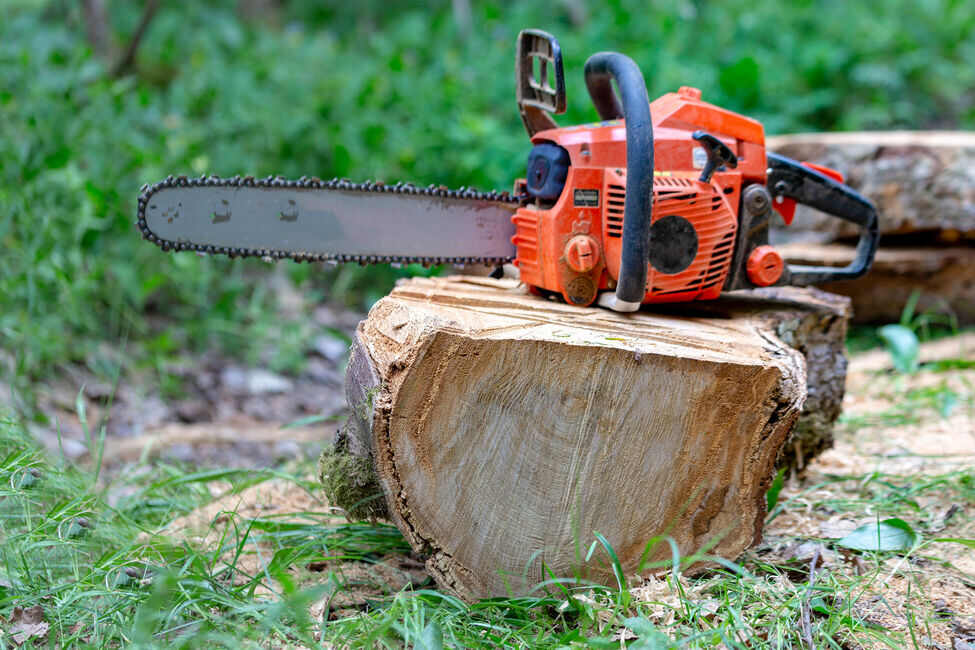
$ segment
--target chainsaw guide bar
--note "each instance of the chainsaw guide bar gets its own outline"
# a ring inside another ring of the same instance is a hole
[[[305,177],[298,179],[241,177],[223,178],[207,175],[199,177],[171,176],[155,184],[143,186],[138,201],[137,223],[143,237],[166,251],[193,251],[203,254],[222,254],[232,257],[260,257],[266,260],[290,259],[301,262],[424,264],[473,264],[500,265],[515,258],[511,218],[521,201],[507,192],[484,192],[467,188],[453,190],[433,184],[422,188],[409,183],[355,182],[336,178],[328,181]],[[397,200],[394,206],[382,200],[389,195]],[[195,195],[201,187],[207,191],[199,201]],[[248,241],[268,244],[247,246]],[[232,229],[220,227],[233,222]]]

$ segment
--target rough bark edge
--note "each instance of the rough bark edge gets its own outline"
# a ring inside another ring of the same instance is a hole
[[[808,304],[797,301],[790,293],[790,289],[773,288],[738,294],[737,298],[748,302],[769,301],[783,305],[784,309],[768,316],[775,321],[772,326],[784,344],[798,350],[806,360],[807,382],[807,399],[794,428],[782,448],[777,466],[801,470],[813,458],[832,446],[834,425],[842,410],[847,365],[844,344],[851,312],[850,299],[813,288],[814,295],[824,309],[818,319],[814,319],[816,312],[808,310]],[[359,380],[346,383],[348,403],[357,405],[350,416],[355,428],[344,430],[344,449],[326,450],[326,453],[347,453],[353,456],[373,458],[370,428],[374,417],[373,404],[379,381],[368,355],[357,335],[350,361],[348,372]],[[357,389],[362,386],[371,386],[371,395]],[[353,504],[335,500],[336,505],[346,508]],[[788,310],[789,304],[797,306],[795,310]],[[828,362],[829,358],[835,360],[835,365]]]
[[[848,363],[845,350],[845,340],[852,311],[850,298],[811,288],[811,292],[824,309],[818,312],[807,309],[796,309],[794,317],[789,317],[785,310],[768,314],[777,335],[784,344],[799,351],[804,358],[806,375],[806,400],[794,427],[781,448],[777,466],[800,472],[811,459],[833,446],[835,423],[842,411]],[[773,288],[755,292],[762,296],[796,304],[789,295],[793,290]]]
[[[754,469],[755,486],[752,490],[756,515],[753,520],[751,542],[732,555],[737,555],[762,541],[765,517],[767,513],[766,493],[775,476],[777,455],[769,452],[769,448],[781,448],[800,415],[805,391],[796,386],[806,383],[806,363],[802,354],[770,332],[762,332],[771,348],[784,351],[792,359],[780,359],[775,365],[780,374],[777,391],[762,404],[763,410],[769,413],[764,427],[753,439],[748,459]],[[427,570],[439,586],[467,602],[474,602],[478,597],[474,592],[479,581],[472,570],[458,561],[435,540],[423,534],[412,520],[408,494],[402,489],[395,455],[390,440],[391,402],[412,364],[405,364],[390,374],[389,386],[394,386],[379,403],[374,424],[379,425],[374,440],[382,443],[382,449],[377,450],[377,456],[383,458],[386,470],[381,472],[388,495],[394,495],[399,505],[390,516],[396,522],[403,522],[399,529],[408,531],[406,535],[414,549],[420,548]],[[416,346],[416,357],[422,356],[438,337],[461,338],[458,334],[438,331],[424,337]],[[685,573],[694,574],[718,566],[713,561],[704,560],[684,569]],[[672,569],[664,568],[641,571],[642,575],[663,575]],[[720,540],[711,553],[725,554]],[[743,499],[747,500],[747,490],[743,487]]]
[[[388,519],[386,496],[379,482],[371,456],[359,456],[349,452],[349,433],[345,430],[341,430],[333,445],[325,447],[319,459],[319,478],[329,503],[343,508],[348,518],[353,521]]]
[[[799,350],[805,361],[807,398],[794,428],[783,445],[777,465],[798,472],[813,458],[832,446],[834,425],[842,411],[847,367],[845,337],[853,312],[851,298],[814,288],[771,287],[729,293],[713,303],[701,303],[695,308],[706,312],[727,313],[742,307],[756,311],[787,347]]]
[[[329,503],[344,509],[349,520],[364,520],[389,519],[387,496],[380,481],[370,440],[374,407],[373,403],[379,390],[379,379],[375,372],[373,363],[357,332],[354,338],[346,373],[345,389],[347,402],[351,409],[348,420],[338,433],[334,442],[323,449],[318,462],[319,478]]]
[[[769,445],[782,447],[800,416],[799,410],[793,408],[790,402],[779,397],[775,401],[776,406],[763,432],[769,432],[762,440],[767,440]],[[768,460],[756,475],[760,474],[763,478],[759,482],[755,499],[757,511],[761,515],[755,518],[752,541],[749,548],[762,542],[765,519],[768,513],[767,502],[767,493],[775,477],[777,464],[776,459],[781,456],[781,452],[778,456],[771,454],[766,455]],[[794,411],[786,417],[782,417],[781,412],[788,413],[790,409]],[[661,574],[666,571],[662,570],[656,573]]]
[[[963,131],[890,131],[886,132],[849,132],[792,134],[766,137],[766,147],[791,158],[828,165],[845,174],[848,184],[875,202],[879,213],[879,230],[883,236],[911,236],[912,244],[919,235],[946,244],[975,238],[975,192],[968,169],[975,152],[975,134]],[[826,218],[822,213],[801,205],[791,226],[785,227],[773,219],[773,243],[795,242],[824,243],[857,236],[854,225]]]
[[[401,384],[409,362],[393,363],[388,371],[386,384],[382,385],[376,372],[376,363],[360,335],[364,321],[359,324],[352,346],[345,385],[347,400],[352,410],[343,448],[332,451],[344,464],[346,458],[356,458],[356,468],[368,467],[375,486],[383,496],[383,518],[397,525],[419,557],[424,561],[426,570],[440,586],[471,602],[474,596],[459,584],[454,574],[464,572],[469,581],[473,580],[473,574],[454,560],[452,556],[434,543],[420,535],[410,518],[409,504],[401,485],[389,437],[389,421],[391,417],[391,398]],[[341,495],[333,487],[332,492],[339,500],[333,503],[348,510],[351,505],[342,495],[355,493],[350,487],[343,486]],[[430,344],[433,337],[428,335],[414,347],[418,356]],[[398,502],[398,507],[390,509],[389,502]]]
[[[460,563],[434,539],[429,539],[423,535],[413,521],[409,501],[409,496],[403,488],[390,435],[393,398],[399,390],[413,364],[405,362],[392,364],[387,375],[387,383],[381,388],[381,398],[374,403],[372,438],[378,473],[388,499],[397,501],[398,507],[390,509],[390,517],[404,533],[411,545],[424,560],[425,568],[439,586],[468,602],[473,602],[477,597],[465,586],[476,581],[475,573]],[[410,361],[423,355],[439,336],[454,336],[441,331],[430,333],[425,331],[420,340],[414,344]],[[363,344],[363,352],[369,353]]]
[[[424,534],[412,520],[409,495],[403,490],[399,477],[398,461],[390,440],[391,403],[413,364],[403,361],[391,364],[386,385],[368,395],[357,393],[353,417],[360,421],[364,431],[372,422],[374,447],[371,455],[375,460],[380,483],[387,497],[398,505],[387,512],[388,516],[404,533],[411,545],[425,561],[425,567],[440,587],[471,603],[478,598],[475,593],[479,581],[474,573],[443,548],[437,540]],[[754,468],[755,483],[749,491],[755,505],[755,516],[752,523],[751,543],[740,549],[721,551],[729,556],[736,555],[761,541],[766,511],[766,493],[775,475],[776,454],[769,452],[769,448],[781,447],[799,417],[805,391],[795,387],[806,382],[804,357],[769,330],[762,336],[768,340],[769,347],[786,352],[791,359],[780,359],[776,365],[780,374],[779,390],[762,404],[762,409],[769,413],[764,427],[753,439],[748,459]],[[412,345],[411,360],[422,355],[440,337],[458,337],[453,333],[437,331],[426,334]],[[358,338],[352,354],[359,357],[357,362],[371,367],[367,376],[376,377],[371,355]],[[693,573],[715,566],[712,562],[702,561],[688,568]],[[643,570],[644,575],[665,573],[669,568],[656,570]],[[350,360],[350,370],[354,367]]]
[[[975,248],[925,246],[881,248],[870,271],[866,276],[857,279],[830,283],[823,286],[824,290],[850,297],[854,305],[853,322],[871,324],[895,323],[899,321],[904,307],[913,292],[919,291],[914,313],[922,313],[929,310],[953,316],[962,325],[975,323]],[[778,247],[784,258],[791,263],[841,265],[848,263],[854,256],[854,246],[842,244],[816,245],[793,245]]]

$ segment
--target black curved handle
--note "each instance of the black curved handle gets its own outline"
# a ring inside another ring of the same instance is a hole
[[[860,226],[860,233],[854,260],[844,267],[789,265],[790,279],[788,283],[799,286],[838,280],[854,279],[866,273],[872,264],[879,239],[877,211],[873,203],[851,188],[789,158],[769,152],[767,156],[768,166],[768,185],[774,198],[787,197],[836,217]]]
[[[652,216],[654,153],[653,131],[647,91],[643,75],[635,62],[625,55],[611,52],[602,52],[590,56],[585,65],[585,80],[590,96],[602,120],[625,118],[627,173],[621,259],[615,294],[603,294],[600,299],[601,304],[617,311],[637,311],[646,292],[647,270],[650,247],[650,231]],[[612,79],[618,84],[621,98],[613,91]]]

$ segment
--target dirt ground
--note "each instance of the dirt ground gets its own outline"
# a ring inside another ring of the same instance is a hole
[[[321,334],[312,341],[299,372],[286,374],[245,366],[242,362],[212,351],[201,358],[186,358],[167,370],[181,380],[180,396],[166,396],[153,375],[134,370],[112,385],[77,366],[66,365],[61,376],[38,389],[38,406],[51,422],[47,425],[32,424],[32,433],[46,448],[71,460],[83,460],[91,454],[77,408],[79,399],[84,405],[89,432],[105,429],[104,469],[109,473],[141,459],[160,459],[206,467],[264,468],[292,460],[316,459],[323,445],[330,441],[345,410],[343,380],[350,339],[363,314],[332,305],[315,306],[310,317]],[[314,426],[291,426],[309,418],[316,418]]]
[[[786,483],[779,497],[809,504],[805,509],[785,511],[767,525],[763,544],[756,550],[766,558],[810,558],[817,549],[826,570],[863,572],[867,570],[854,556],[831,551],[816,540],[841,538],[863,524],[877,521],[876,512],[853,518],[847,513],[835,513],[821,504],[852,497],[859,490],[854,482],[828,484],[827,479],[834,476],[892,475],[924,480],[975,466],[975,368],[935,372],[922,370],[913,376],[891,373],[887,352],[878,350],[852,357],[849,369],[843,416],[838,427],[835,446],[812,461],[800,479],[793,478]],[[912,616],[930,621],[921,646],[947,648],[975,648],[975,551],[961,544],[935,543],[906,560],[898,555],[885,560],[878,575],[854,607],[857,616],[892,631],[906,632]],[[931,537],[975,538],[974,503],[954,502],[936,489],[917,496],[918,505],[930,523],[925,533]],[[975,359],[975,335],[970,334],[922,345],[922,361],[934,362],[943,359]],[[945,413],[925,412],[907,396],[914,394],[925,396],[956,395],[959,403]],[[922,593],[928,612],[916,612],[918,592]],[[797,545],[796,538],[811,540]]]

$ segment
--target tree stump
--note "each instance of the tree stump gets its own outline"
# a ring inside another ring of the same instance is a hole
[[[683,557],[702,550],[732,559],[761,538],[767,493],[782,447],[807,403],[816,406],[803,420],[821,446],[840,407],[846,364],[843,347],[849,301],[814,289],[778,288],[727,296],[717,301],[661,307],[632,314],[577,307],[532,296],[514,281],[472,277],[406,280],[374,306],[357,330],[346,378],[347,397],[353,413],[335,451],[323,455],[322,474],[332,501],[364,517],[386,516],[398,526],[440,586],[466,599],[525,593],[550,576],[579,578],[610,584],[615,580],[606,552],[599,546],[588,563],[585,558],[597,532],[611,545],[628,576],[671,556],[671,546],[661,541],[645,551],[652,538],[670,535]],[[341,495],[335,484],[355,465]]]

